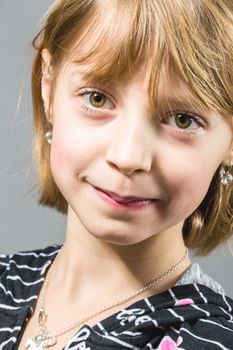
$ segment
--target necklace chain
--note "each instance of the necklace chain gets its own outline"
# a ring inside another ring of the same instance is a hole
[[[80,319],[68,326],[63,328],[56,332],[49,335],[54,338],[64,334],[69,331],[75,328],[81,324],[98,315],[114,307],[122,304],[128,301],[141,294],[145,291],[154,286],[158,284],[169,276],[177,270],[179,266],[183,264],[188,254],[188,249],[186,246],[186,251],[184,255],[180,261],[170,269],[166,272],[157,278],[138,290],[129,294],[128,295],[117,300],[111,304],[107,306],[103,307],[95,312],[92,313],[87,316]],[[53,265],[53,269],[49,269],[48,275],[44,284],[44,290],[42,296],[42,300],[39,313],[38,322],[40,326],[41,332],[48,334],[46,326],[46,321],[45,304],[45,300],[48,288],[52,273],[55,269],[57,263],[59,259],[60,254],[64,246],[64,244],[60,251],[57,255],[54,261]]]

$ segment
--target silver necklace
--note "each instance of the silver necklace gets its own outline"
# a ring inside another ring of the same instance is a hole
[[[94,312],[83,318],[79,319],[75,322],[70,325],[63,328],[58,331],[53,333],[49,333],[46,326],[47,316],[45,309],[45,300],[48,288],[52,273],[55,269],[60,253],[64,246],[64,244],[59,253],[56,257],[53,264],[53,270],[50,268],[48,275],[44,283],[43,290],[42,299],[38,318],[38,322],[40,331],[38,335],[33,339],[27,338],[25,345],[25,349],[30,350],[46,350],[57,343],[56,338],[75,328],[80,325],[94,317],[114,307],[122,304],[130,300],[139,295],[150,288],[158,284],[165,279],[170,275],[175,272],[180,265],[184,263],[185,260],[188,255],[188,249],[186,246],[186,252],[182,259],[175,265],[166,272],[157,278],[138,290],[133,292],[109,305],[102,308]]]

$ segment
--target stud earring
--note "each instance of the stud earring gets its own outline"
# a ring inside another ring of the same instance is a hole
[[[52,131],[49,131],[45,133],[45,138],[48,144],[52,144],[52,133],[53,135]]]
[[[225,185],[229,185],[233,180],[233,175],[229,172],[231,171],[226,170],[226,167],[222,165],[220,169],[220,178],[221,184]]]

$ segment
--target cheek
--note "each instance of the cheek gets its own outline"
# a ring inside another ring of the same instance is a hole
[[[86,171],[91,163],[98,161],[98,158],[101,153],[101,140],[84,128],[71,123],[60,122],[58,118],[53,127],[53,138],[51,147],[50,160],[51,170],[56,183],[60,187],[68,184],[76,187],[77,183],[76,181],[78,176]]]
[[[61,133],[58,129],[54,129],[53,134],[53,139],[51,147],[50,160],[51,169],[55,180],[60,178],[70,179],[70,175],[77,167],[79,168],[83,166],[82,158],[80,157],[83,151],[70,137],[68,139],[62,130]]]
[[[168,190],[169,202],[167,209],[169,213],[176,213],[176,215],[182,219],[190,215],[200,204],[204,198],[207,192],[213,176],[215,172],[218,165],[214,160],[212,164],[204,157],[200,159],[200,157],[190,157],[189,161],[181,162],[173,168],[173,172],[171,172],[171,176],[169,177],[167,186]]]
[[[66,92],[62,95],[58,90],[55,95],[53,107],[53,136],[51,148],[50,159],[51,168],[55,181],[63,178],[70,179],[70,172],[75,170],[77,165],[82,165],[82,161],[80,156],[84,153],[85,144],[82,143],[83,134],[77,126],[77,117],[68,98]]]

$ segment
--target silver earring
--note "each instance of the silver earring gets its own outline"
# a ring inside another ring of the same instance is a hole
[[[227,170],[226,170],[225,166],[222,165],[220,169],[220,180],[223,185],[229,185],[233,180],[233,175]]]
[[[52,131],[49,131],[45,133],[45,138],[49,145],[50,144],[52,143]]]

